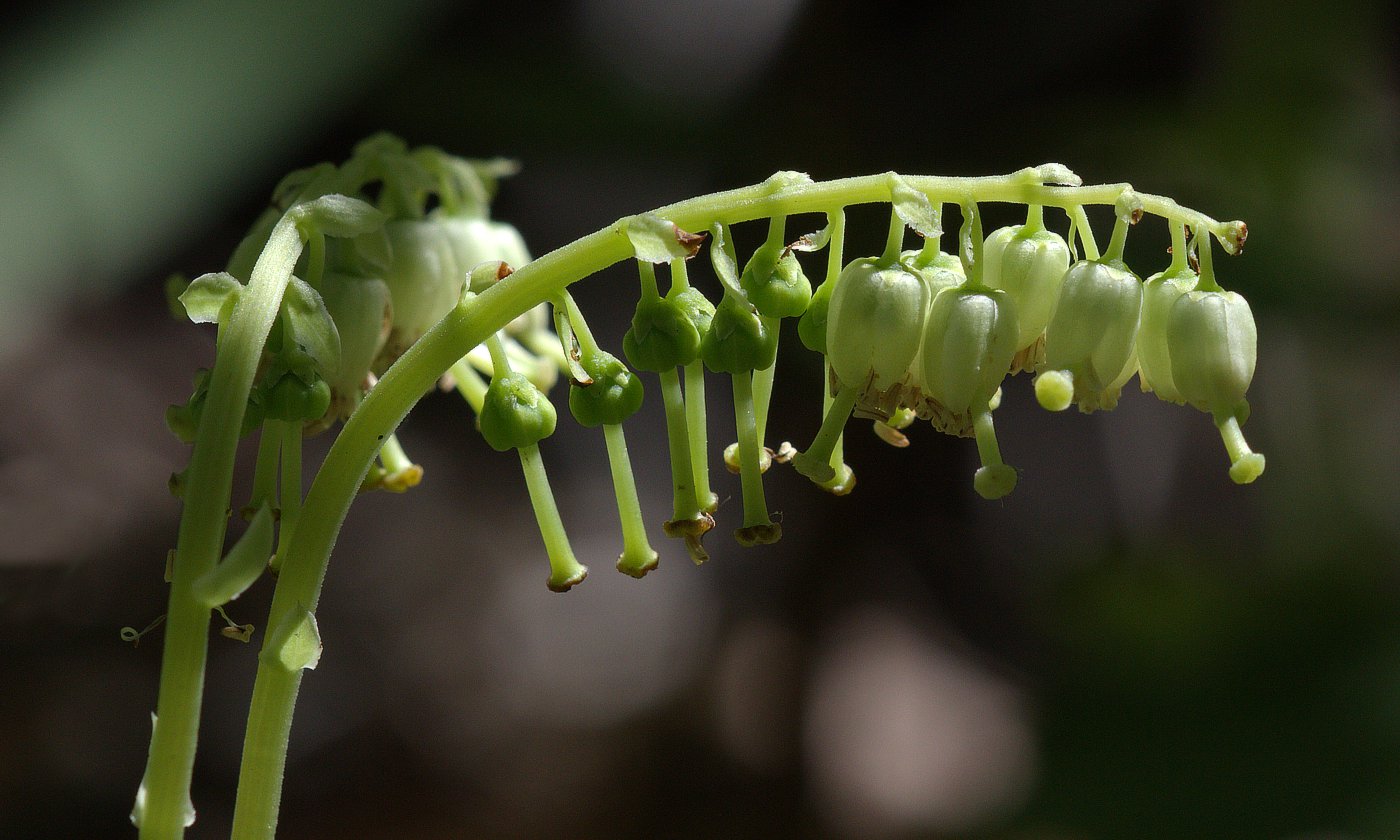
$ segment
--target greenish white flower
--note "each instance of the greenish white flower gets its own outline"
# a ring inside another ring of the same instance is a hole
[[[1170,270],[1154,274],[1144,282],[1142,314],[1137,339],[1137,352],[1140,369],[1140,380],[1143,390],[1154,391],[1161,400],[1178,403],[1185,402],[1174,383],[1168,345],[1168,320],[1174,305],[1181,296],[1195,287],[1199,278],[1194,271],[1184,267],[1177,270]]]
[[[835,375],[841,383],[861,389],[864,394],[871,395],[890,390],[904,381],[918,352],[929,302],[929,289],[923,280],[900,264],[886,264],[876,258],[861,258],[848,264],[838,278],[832,293],[827,319],[827,355]]]
[[[1045,356],[1035,383],[1037,399],[1046,409],[1060,411],[1075,402],[1083,412],[1115,408],[1122,386],[1137,369],[1135,343],[1141,312],[1143,295],[1141,281],[1119,261],[1080,260],[1067,271],[1045,334]]]
[[[1018,351],[1030,348],[1043,334],[1049,322],[1063,280],[1070,263],[1069,249],[1063,238],[1048,229],[1018,225],[998,229],[987,237],[983,250],[983,282],[987,285],[1007,292],[1015,304],[1019,326],[1016,343]]]

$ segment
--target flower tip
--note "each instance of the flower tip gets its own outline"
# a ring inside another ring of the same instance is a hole
[[[1051,411],[1062,411],[1068,408],[1074,397],[1073,373],[1063,370],[1045,371],[1036,377],[1034,385],[1036,397],[1042,407]]]
[[[1265,458],[1262,453],[1252,452],[1235,461],[1230,468],[1229,474],[1234,483],[1243,485],[1251,483],[1259,477],[1265,470]]]
[[[567,592],[575,585],[582,582],[586,578],[588,570],[586,566],[575,564],[573,568],[557,574],[552,574],[546,583],[550,590],[556,592]]]
[[[412,464],[407,467],[387,474],[381,479],[380,488],[392,493],[405,493],[410,489],[416,486],[421,482],[424,472],[423,468],[416,464]]]
[[[741,545],[748,547],[777,543],[781,537],[781,527],[779,523],[767,522],[759,524],[736,529],[734,533],[736,539]]]
[[[1014,488],[1017,482],[1017,474],[1013,468],[1005,464],[980,467],[974,475],[974,488],[984,499],[993,500],[1001,498],[1009,494]]]
[[[856,486],[856,478],[852,469],[847,465],[843,463],[835,473],[832,479],[820,485],[821,489],[836,496],[842,496],[850,494]]]
[[[647,549],[630,556],[626,551],[619,556],[616,567],[622,573],[637,579],[641,579],[649,572],[658,567],[659,556],[656,551]]]

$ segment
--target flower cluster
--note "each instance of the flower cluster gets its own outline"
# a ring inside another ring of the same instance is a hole
[[[768,236],[741,264],[724,221],[694,234],[655,214],[630,217],[617,224],[639,266],[640,292],[619,356],[604,349],[565,290],[515,320],[450,366],[440,381],[465,397],[491,447],[518,452],[550,560],[549,587],[563,592],[583,579],[587,569],[575,559],[551,493],[539,444],[556,430],[557,411],[546,395],[561,372],[569,378],[568,408],[578,424],[604,430],[625,543],[617,568],[638,578],[658,564],[646,533],[621,426],[643,403],[643,383],[634,369],[657,377],[665,410],[674,504],[663,531],[683,540],[696,563],[707,558],[701,540],[714,526],[718,498],[710,484],[705,397],[706,373],[728,376],[735,401],[735,442],[724,451],[724,462],[741,480],[744,518],[735,536],[745,546],[775,542],[782,534],[764,499],[763,473],[786,462],[833,494],[850,493],[856,478],[841,454],[842,431],[851,415],[873,420],[876,433],[895,446],[908,444],[902,431],[919,418],[945,434],[975,438],[981,461],[973,486],[985,499],[1001,498],[1014,488],[1017,472],[1003,461],[992,420],[1007,375],[1033,371],[1036,398],[1047,409],[1111,410],[1133,374],[1161,398],[1209,411],[1225,440],[1235,482],[1252,482],[1265,466],[1241,436],[1255,360],[1255,326],[1245,299],[1218,287],[1210,260],[1212,234],[1168,217],[1173,241],[1171,266],[1143,282],[1121,260],[1128,229],[1143,216],[1142,200],[1126,186],[1116,194],[1117,226],[1101,255],[1081,204],[1068,198],[1079,180],[1061,166],[1027,172],[1025,184],[1068,184],[1053,195],[1070,220],[1067,237],[1046,228],[1044,204],[1027,200],[1026,223],[983,234],[977,197],[970,192],[952,199],[962,218],[953,252],[943,250],[943,205],[892,172],[885,178],[891,210],[889,234],[881,254],[847,259],[845,206],[831,207],[822,230],[791,238],[784,212],[767,214]],[[272,478],[280,446],[284,475],[297,438],[349,417],[381,375],[436,323],[531,260],[516,229],[488,217],[488,203],[498,178],[514,170],[503,161],[469,161],[381,136],[363,142],[343,165],[311,167],[286,178],[226,270],[177,288],[184,311],[195,321],[226,324],[277,221],[294,210],[305,247],[284,295],[248,400],[243,433],[268,422],[250,514],[278,500]],[[783,318],[796,318],[801,343],[827,360],[821,428],[806,450],[765,444]],[[423,475],[389,434],[362,488],[406,491]],[[207,376],[201,373],[190,401],[169,411],[171,429],[189,441],[198,428]],[[704,246],[723,293],[716,303],[690,283],[688,263]],[[826,277],[813,289],[798,255],[825,250]],[[771,195],[813,183],[804,174],[783,171],[762,186]],[[1239,251],[1244,225],[1231,222],[1227,250]],[[299,487],[282,491],[281,513],[294,512]],[[667,267],[668,289],[660,290],[657,266]],[[912,229],[921,247],[905,250]]]

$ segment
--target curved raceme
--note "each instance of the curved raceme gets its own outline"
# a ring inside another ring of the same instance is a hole
[[[904,430],[917,416],[945,434],[976,438],[982,465],[973,484],[981,495],[998,498],[1015,486],[1015,471],[1002,462],[991,419],[1007,375],[1034,368],[1036,397],[1048,409],[1110,410],[1133,373],[1163,400],[1194,405],[1215,417],[1231,455],[1235,480],[1253,480],[1263,463],[1238,432],[1248,413],[1245,393],[1254,369],[1255,325],[1244,299],[1203,281],[1187,263],[1191,252],[1210,252],[1197,236],[1188,249],[1181,220],[1173,220],[1173,266],[1143,282],[1120,259],[1138,196],[1118,191],[1119,221],[1108,255],[1099,257],[1081,210],[1069,204],[1070,240],[1046,227],[1042,204],[1028,205],[1025,223],[997,229],[983,239],[976,204],[956,195],[964,219],[957,255],[941,250],[941,205],[891,175],[891,232],[883,256],[844,258],[844,211],[828,211],[828,228],[785,245],[785,215],[770,217],[768,237],[739,268],[727,226],[711,226],[710,256],[724,292],[717,305],[687,279],[686,264],[704,240],[656,217],[634,217],[626,226],[639,258],[643,286],[621,346],[632,367],[659,377],[671,447],[675,505],[665,531],[686,540],[692,558],[705,559],[699,540],[714,524],[705,450],[704,369],[728,375],[734,382],[739,441],[727,448],[725,460],[745,481],[745,525],[737,533],[742,543],[769,542],[779,533],[762,502],[761,473],[787,460],[832,493],[850,492],[855,476],[841,458],[841,434],[851,413],[873,419],[879,437],[899,447],[911,443]],[[488,200],[497,178],[514,170],[501,161],[466,161],[382,136],[364,142],[343,166],[316,166],[287,177],[274,193],[277,208],[305,207],[307,254],[298,264],[303,315],[286,314],[267,347],[266,381],[251,392],[248,413],[252,427],[267,417],[317,430],[349,416],[385,369],[448,313],[531,259],[518,230],[489,216]],[[642,403],[642,379],[593,338],[572,299],[555,313],[556,335],[541,304],[451,367],[448,380],[480,416],[479,427],[492,447],[532,452],[553,431],[556,417],[546,392],[561,371],[570,378],[569,405],[577,423],[607,429],[610,451],[623,459],[621,425]],[[821,430],[805,452],[764,440],[782,318],[795,318],[803,345],[825,356],[829,377]],[[230,280],[200,278],[181,299],[196,321],[226,318],[242,287],[236,275]],[[391,475],[421,475],[391,436],[365,487],[406,488]],[[230,263],[230,271],[251,272],[258,240],[271,234],[277,216],[261,217]],[[172,407],[171,422],[187,440],[195,436],[204,392],[198,387],[187,406]],[[826,249],[826,278],[814,290],[798,253]],[[628,573],[640,574],[655,564],[646,540],[630,538]],[[1237,251],[1244,225],[1233,223],[1207,233]],[[785,173],[767,183],[771,190],[811,183],[804,175]],[[1089,256],[1071,264],[1071,242],[1077,234]],[[922,249],[903,250],[909,228],[925,238]],[[1061,167],[1010,177],[1069,177]],[[655,264],[669,268],[670,289],[660,291]],[[355,198],[376,185],[377,199]]]
[[[255,790],[238,801],[235,834],[265,837],[275,824],[285,740],[301,669],[313,666],[321,648],[314,612],[340,519],[356,490],[407,491],[424,477],[395,435],[396,424],[433,382],[464,397],[488,446],[516,451],[549,563],[548,588],[566,592],[588,574],[571,547],[543,463],[559,418],[549,392],[562,376],[568,379],[569,422],[598,429],[607,451],[622,536],[616,569],[638,579],[657,567],[624,436],[648,392],[663,402],[673,494],[664,528],[697,564],[709,558],[701,540],[714,526],[721,496],[710,484],[706,386],[719,374],[733,390],[734,435],[724,460],[739,473],[743,518],[733,535],[744,546],[775,542],[783,530],[765,500],[763,474],[788,463],[828,492],[843,496],[857,485],[842,444],[852,414],[870,421],[878,438],[898,448],[914,444],[919,418],[941,433],[973,438],[979,461],[972,488],[987,500],[1007,496],[1019,476],[1003,459],[992,419],[1011,374],[1033,369],[1035,396],[1048,409],[1110,410],[1135,372],[1145,390],[1208,413],[1219,430],[1235,483],[1253,482],[1266,463],[1243,438],[1258,344],[1253,314],[1242,296],[1219,288],[1211,262],[1213,242],[1239,254],[1248,230],[1117,183],[1084,187],[1071,171],[1052,164],[990,178],[881,175],[822,182],[788,171],[752,187],[692,199],[623,220],[533,262],[518,231],[488,214],[496,183],[515,169],[507,160],[466,160],[381,135],[365,140],[341,165],[321,164],[287,175],[222,271],[167,283],[173,309],[218,329],[214,369],[198,372],[186,403],[169,408],[166,423],[193,448],[192,464],[169,484],[187,502],[172,565],[168,647],[150,765],[132,818],[147,836],[176,836],[189,819],[188,794],[197,714],[210,592],[241,591],[259,575],[268,532],[277,529],[275,553],[266,563],[278,576],[250,719],[276,724],[249,729],[244,769]],[[769,428],[768,408],[783,381],[779,348],[785,318],[794,318],[802,345],[822,356],[820,428],[801,452]],[[566,287],[628,256],[637,261],[640,294],[614,289],[611,303],[633,313],[623,336],[594,336]],[[260,536],[254,549],[222,551],[239,437],[258,432],[252,487],[241,510]],[[1149,214],[1166,220],[1173,263],[1144,282],[1122,260],[1128,229]],[[846,207],[871,201],[889,204],[889,235],[878,257],[846,242]],[[300,441],[343,420],[348,424],[304,497]],[[992,202],[1026,204],[1026,223],[982,234],[980,206]],[[1118,220],[1105,254],[1098,252],[1085,207],[1114,205]],[[740,262],[728,226],[767,222],[768,236]],[[720,298],[690,282],[688,262],[707,247]],[[963,218],[952,249],[944,251],[942,213],[951,204]],[[788,219],[824,215],[823,229],[789,240]],[[1063,235],[1046,227],[1046,207],[1069,220]],[[904,250],[911,230],[922,247]]]

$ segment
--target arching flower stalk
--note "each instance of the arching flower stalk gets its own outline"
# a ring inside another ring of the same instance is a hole
[[[192,321],[217,325],[214,368],[198,376],[189,400],[166,414],[171,430],[194,446],[189,467],[171,479],[186,504],[173,560],[160,697],[149,761],[132,816],[144,837],[177,837],[195,816],[189,798],[210,615],[261,577],[272,557],[280,565],[251,701],[234,828],[238,839],[273,836],[294,703],[303,677],[322,654],[316,612],[332,545],[351,502],[365,484],[401,490],[423,477],[393,435],[411,406],[437,384],[457,389],[476,414],[482,435],[497,450],[517,450],[550,562],[549,588],[566,591],[587,572],[570,547],[545,474],[538,443],[555,429],[557,413],[546,393],[562,371],[570,374],[570,411],[581,424],[603,426],[623,533],[620,570],[638,577],[656,564],[644,528],[620,425],[642,401],[638,377],[600,347],[566,287],[624,259],[637,261],[642,288],[622,349],[634,368],[659,375],[671,459],[673,515],[663,527],[703,560],[700,539],[714,524],[705,430],[703,365],[733,380],[743,520],[735,535],[745,544],[771,543],[781,534],[763,495],[763,453],[780,318],[797,317],[802,344],[825,357],[821,428],[793,465],[831,493],[849,493],[855,482],[840,449],[845,423],[853,413],[877,422],[876,432],[895,445],[908,444],[917,416],[943,432],[974,437],[981,461],[973,488],[989,499],[1012,489],[1017,473],[1004,463],[991,419],[1006,375],[1034,365],[1037,397],[1050,408],[1110,409],[1123,383],[1141,367],[1144,388],[1211,413],[1225,444],[1235,482],[1252,482],[1265,465],[1242,437],[1256,348],[1254,317],[1241,296],[1219,289],[1211,261],[1211,238],[1238,254],[1248,231],[1122,184],[1083,186],[1071,171],[1053,164],[986,178],[880,175],[821,182],[786,171],[754,186],[692,199],[627,218],[532,261],[514,229],[490,219],[486,208],[496,180],[514,169],[501,161],[466,161],[380,135],[364,141],[341,166],[319,165],[288,175],[222,272],[190,282],[178,298]],[[1165,218],[1173,234],[1173,265],[1143,286],[1121,260],[1128,225],[1145,213]],[[225,550],[225,527],[238,439],[261,428],[247,532]],[[891,205],[889,234],[881,255],[847,260],[846,207],[874,201]],[[710,231],[710,256],[725,292],[717,307],[688,282],[686,264],[706,238],[687,231]],[[309,490],[301,489],[301,438],[343,423]],[[979,205],[993,201],[1027,205],[1026,223],[982,238]],[[727,228],[765,220],[769,235],[740,273]],[[1107,254],[1101,259],[1084,208],[1088,205],[1115,205],[1120,215]],[[940,208],[950,202],[964,208],[956,256],[943,252]],[[824,230],[786,244],[785,219],[804,213],[826,214]],[[827,249],[825,280],[813,293],[794,252]],[[1063,239],[1043,227],[1046,206],[1066,211],[1072,228]],[[1187,264],[1186,228],[1194,232],[1200,277]],[[670,265],[671,289],[660,295],[654,265]],[[906,227],[924,237],[921,249],[905,251]],[[557,335],[544,306],[556,302]],[[1077,240],[1086,259],[1069,264]]]

